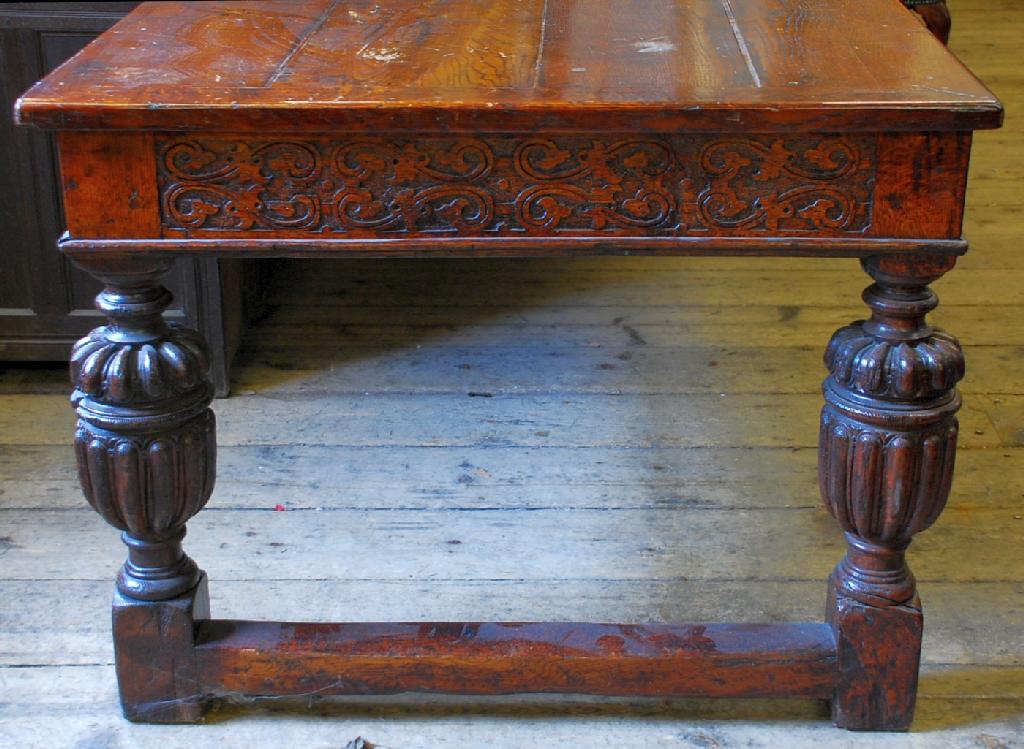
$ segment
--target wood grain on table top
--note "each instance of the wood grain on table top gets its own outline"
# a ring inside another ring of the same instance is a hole
[[[266,2],[148,2],[26,94],[17,106],[20,121],[53,128],[191,129],[324,129],[338,126],[427,130],[492,128],[510,130],[552,129],[629,130],[969,130],[1000,125],[1000,103],[896,0],[310,0],[273,0]]]

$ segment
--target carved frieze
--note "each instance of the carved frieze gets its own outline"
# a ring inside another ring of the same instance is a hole
[[[163,227],[195,236],[223,231],[303,235],[308,232],[384,236],[593,234],[663,236],[767,233],[833,235],[865,232],[871,225],[871,198],[875,169],[875,139],[868,136],[630,136],[554,135],[546,138],[509,135],[286,140],[191,137],[181,135],[156,141]]]

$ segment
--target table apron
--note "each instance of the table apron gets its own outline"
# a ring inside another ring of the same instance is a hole
[[[967,248],[960,238],[971,135],[967,133],[865,134],[712,134],[588,133],[533,136],[503,133],[339,136],[64,132],[59,137],[68,233],[61,245],[69,253],[154,251],[264,255],[313,255],[750,254],[848,256],[909,253],[961,254]]]

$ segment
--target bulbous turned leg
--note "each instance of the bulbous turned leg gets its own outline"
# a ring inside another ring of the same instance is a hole
[[[951,17],[945,0],[903,0],[903,3],[918,15],[930,32],[944,44],[948,44],[951,27]]]
[[[955,386],[964,374],[963,356],[956,338],[930,326],[924,318],[938,303],[928,284],[953,266],[953,259],[908,259],[877,257],[864,260],[864,268],[876,281],[862,295],[873,313],[870,319],[839,329],[830,342],[824,359],[830,373],[823,386],[826,403],[822,412],[819,451],[819,481],[825,505],[846,534],[848,551],[830,577],[828,615],[837,637],[840,677],[832,706],[833,719],[838,726],[861,730],[907,730],[913,717],[923,620],[913,578],[904,557],[912,536],[932,525],[945,505],[952,478],[958,427],[956,417],[961,401]]]
[[[203,707],[189,665],[195,619],[208,617],[204,575],[182,549],[186,521],[207,503],[215,481],[215,427],[207,358],[202,342],[194,332],[168,326],[162,316],[172,297],[157,281],[168,269],[169,261],[142,259],[77,261],[106,285],[95,303],[109,320],[75,345],[71,355],[72,399],[78,415],[75,445],[80,481],[89,504],[109,523],[120,530],[129,555],[118,575],[114,606],[114,638],[119,683],[125,715],[133,719],[166,722],[191,721],[199,718]]]

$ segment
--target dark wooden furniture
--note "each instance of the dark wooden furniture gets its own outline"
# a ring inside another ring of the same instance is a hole
[[[903,554],[912,537],[935,522],[951,489],[963,360],[957,340],[925,320],[937,301],[928,285],[951,269],[966,246],[960,235],[972,130],[999,126],[1003,112],[994,97],[896,0],[692,0],[686,3],[597,0],[393,0],[386,2],[147,4],[20,99],[19,121],[58,131],[69,230],[61,249],[106,286],[96,300],[109,322],[78,343],[72,355],[80,478],[90,504],[122,533],[130,554],[118,577],[113,610],[117,666],[125,715],[137,721],[193,721],[217,695],[576,692],[610,695],[789,696],[830,700],[836,724],[853,729],[907,729],[913,712],[922,630],[921,607]],[[827,347],[819,475],[824,502],[846,535],[849,550],[830,578],[825,623],[664,625],[443,623],[328,624],[227,621],[209,618],[205,576],[181,549],[186,521],[204,506],[214,485],[215,441],[203,342],[195,333],[166,326],[160,315],[172,299],[159,282],[176,257],[323,256],[575,255],[596,253],[785,255],[857,257],[873,281],[863,295],[872,315],[839,330]]]
[[[64,229],[55,138],[48,133],[18,128],[6,117],[0,123],[0,195],[0,293],[0,361],[65,360],[75,341],[95,326],[100,318],[92,302],[102,286],[56,251],[56,241]],[[10,112],[17,96],[139,5],[135,2],[33,3],[0,4],[0,106]],[[171,319],[200,330],[210,345],[211,375],[218,395],[227,394],[229,365],[240,335],[243,317],[243,291],[248,276],[256,269],[255,263],[193,257],[177,259],[166,281],[177,302],[168,312]]]
[[[944,43],[948,42],[951,26],[951,18],[945,0],[902,0],[903,4],[918,14],[929,30]]]

